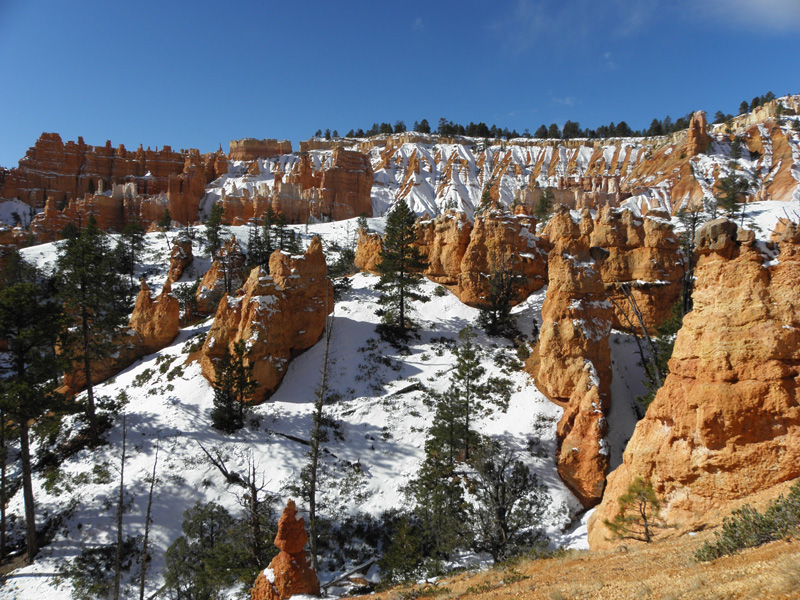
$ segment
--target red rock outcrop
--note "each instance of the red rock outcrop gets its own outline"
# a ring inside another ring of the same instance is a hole
[[[614,300],[612,326],[619,329],[629,329],[628,318],[638,328],[638,324],[620,289],[622,284],[628,288],[642,314],[645,323],[651,333],[665,320],[672,316],[672,307],[680,299],[683,270],[679,243],[667,214],[653,210],[642,218],[637,217],[629,210],[619,210],[606,206],[599,210],[593,222],[589,245],[601,247],[609,251],[608,257],[599,261],[600,275],[607,293]]]
[[[307,561],[304,548],[308,538],[303,519],[296,516],[296,507],[293,500],[289,500],[278,524],[278,531],[274,543],[280,550],[279,554],[272,560],[268,568],[258,575],[251,591],[251,600],[285,600],[294,595],[300,594],[320,596],[320,587],[317,575]]]
[[[317,211],[312,206],[312,212],[317,219],[327,217],[336,221],[360,216],[358,215],[372,216],[372,209],[371,190],[373,179],[373,172],[370,160],[366,155],[356,151],[349,151],[338,148],[333,151],[332,162],[329,168],[323,170],[320,186],[321,196]]]
[[[733,222],[707,222],[696,239],[699,255],[693,310],[685,316],[674,347],[668,376],[625,449],[622,465],[609,475],[605,498],[589,522],[589,541],[592,549],[610,546],[602,519],[612,519],[617,509],[617,500],[636,476],[650,480],[663,501],[663,515],[669,524],[698,528],[721,521],[730,502],[800,476],[800,292],[800,232],[797,226],[788,226],[778,244],[778,260],[767,262],[750,235],[742,235]]]
[[[704,111],[697,111],[692,116],[687,133],[686,148],[686,152],[690,157],[701,153],[705,153],[711,138],[708,134],[706,116]]]
[[[189,237],[185,230],[181,230],[174,238],[170,256],[170,262],[167,280],[172,283],[179,281],[184,271],[193,261],[192,241]]]
[[[465,304],[478,308],[488,306],[489,284],[486,275],[495,270],[508,268],[521,275],[523,279],[514,302],[518,303],[547,283],[547,255],[543,247],[543,241],[532,233],[535,229],[535,220],[525,215],[513,215],[505,211],[492,209],[476,214],[474,224],[469,221],[464,213],[451,211],[432,219],[417,221],[417,245],[428,263],[423,273],[427,278],[448,288]],[[360,231],[357,246],[355,264],[359,269],[374,272],[380,259],[381,241],[379,235]]]
[[[284,154],[290,154],[292,151],[291,141],[287,140],[245,138],[237,140],[231,140],[229,144],[230,151],[227,158],[232,161],[253,161],[259,158],[272,158]]]
[[[179,317],[180,309],[178,301],[171,293],[171,287],[168,281],[157,298],[151,298],[150,289],[142,277],[140,291],[129,324],[129,329],[116,336],[114,340],[115,350],[102,360],[93,361],[91,365],[93,383],[99,383],[120,372],[142,357],[155,352],[169,345],[179,332]],[[76,369],[65,372],[61,391],[68,394],[74,394],[82,390],[86,384],[84,369]]]
[[[545,233],[554,244],[549,256],[549,283],[542,311],[542,323],[539,340],[526,365],[540,391],[565,409],[557,428],[557,464],[559,475],[584,506],[588,507],[598,503],[602,496],[609,463],[609,447],[605,438],[607,431],[606,417],[610,401],[611,366],[608,339],[612,319],[611,304],[606,297],[596,258],[605,252],[589,249],[589,231],[573,221],[568,209],[562,206],[558,208],[548,224]]]
[[[277,250],[270,257],[269,274],[261,266],[253,269],[243,287],[236,294],[223,297],[202,350],[201,359],[203,374],[211,381],[215,380],[215,364],[223,354],[226,345],[230,347],[239,340],[245,340],[247,350],[246,359],[253,365],[252,378],[258,383],[250,399],[256,402],[264,400],[277,388],[292,358],[310,347],[319,340],[325,327],[326,317],[333,309],[333,291],[319,238],[314,238],[304,256],[292,256]]]
[[[372,233],[360,228],[358,232],[357,246],[354,261],[355,266],[360,270],[375,273],[380,260],[380,253],[382,249],[382,240],[380,234],[373,232]]]
[[[69,141],[65,145],[58,134],[44,133],[15,168],[5,172],[0,187],[0,198],[18,198],[36,208],[46,207],[47,217],[38,216],[34,228],[42,232],[41,242],[56,239],[56,221],[68,221],[80,227],[81,219],[93,213],[101,228],[120,231],[128,221],[136,219],[146,226],[163,215],[165,208],[169,208],[172,218],[185,225],[197,221],[197,209],[207,183],[227,171],[227,161],[221,153],[202,155],[196,150],[174,152],[168,145],[156,151],[140,147],[135,151],[127,151],[122,144],[115,150],[108,141],[105,146],[87,146],[80,137],[77,143]],[[57,217],[54,212],[60,204],[63,208],[63,216]]]
[[[223,245],[218,252],[210,268],[202,277],[196,293],[197,311],[199,315],[209,315],[215,312],[220,301],[226,294],[233,292],[241,287],[246,274],[244,269],[246,261],[246,256],[242,251],[235,236],[231,236]]]

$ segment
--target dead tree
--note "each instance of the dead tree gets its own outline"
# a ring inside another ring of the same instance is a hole
[[[145,519],[145,525],[141,561],[140,593],[139,596],[140,600],[144,600],[145,587],[146,581],[146,572],[148,556],[148,547],[151,518],[151,513],[153,494],[156,481],[156,477],[160,442],[160,437],[156,439],[155,454],[149,490],[148,500]]]

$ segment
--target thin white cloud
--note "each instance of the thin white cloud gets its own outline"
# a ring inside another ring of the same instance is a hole
[[[701,0],[695,4],[696,9],[703,15],[713,19],[718,25],[729,24],[751,28],[756,27],[762,27],[781,32],[800,30],[800,1],[796,0]]]
[[[605,63],[606,68],[610,70],[617,70],[620,66],[613,60],[613,56],[611,52],[606,52],[603,56]]]
[[[574,106],[576,102],[575,98],[571,96],[567,96],[562,98],[553,96],[551,100],[557,104],[568,106]]]
[[[424,30],[424,24],[422,18],[423,17],[417,16],[412,25],[412,30],[418,32],[420,32]]]
[[[656,14],[660,0],[607,0],[601,3],[594,0],[574,0],[558,3],[546,0],[516,0],[510,9],[488,26],[503,39],[507,50],[519,54],[541,43],[572,43],[577,39],[590,39],[597,35],[598,28],[605,29],[615,36],[626,36],[636,34],[649,24]]]

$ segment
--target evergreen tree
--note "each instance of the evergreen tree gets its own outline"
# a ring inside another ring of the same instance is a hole
[[[561,139],[561,132],[559,128],[556,123],[552,123],[549,127],[548,132],[548,138],[553,139]]]
[[[568,120],[565,124],[563,130],[563,139],[569,139],[576,138],[581,136],[580,123]]]
[[[399,120],[395,122],[394,129],[394,133],[401,133],[406,132],[407,129],[405,123],[401,120]]]
[[[60,345],[74,364],[73,368],[81,371],[86,381],[86,412],[92,446],[99,443],[100,427],[95,410],[93,361],[103,361],[114,348],[113,337],[126,322],[130,306],[129,287],[116,271],[106,235],[98,228],[94,217],[90,216],[86,227],[79,233],[73,231],[60,247],[57,261],[58,291],[71,326],[64,336],[64,343]]]
[[[2,277],[7,281],[18,279],[0,289],[0,339],[4,339],[8,346],[6,360],[0,366],[0,414],[4,420],[9,419],[15,424],[18,435],[26,530],[26,561],[31,564],[38,551],[32,478],[32,465],[29,440],[30,425],[56,406],[60,399],[54,392],[61,364],[54,349],[65,322],[61,306],[51,297],[34,269],[19,261],[7,265]],[[14,277],[10,277],[12,270],[19,270]]]
[[[172,220],[169,208],[165,208],[163,213],[158,222],[158,227],[165,230],[171,228]]]
[[[619,510],[613,520],[604,519],[604,523],[616,539],[632,539],[648,543],[652,541],[657,529],[662,529],[665,525],[660,516],[661,502],[649,481],[637,477],[628,487],[626,493],[618,498]]]
[[[119,264],[121,271],[129,276],[131,285],[134,285],[134,275],[136,263],[139,259],[144,247],[144,240],[145,230],[141,223],[137,220],[133,220],[126,223],[119,238],[117,249]]]
[[[531,527],[540,524],[551,502],[547,489],[522,461],[508,448],[496,441],[487,441],[480,449],[473,462],[476,476],[470,481],[476,502],[468,510],[474,530],[473,548],[477,551],[489,552],[496,563],[531,547],[546,547],[547,541],[540,531]]]
[[[536,204],[534,211],[534,215],[539,222],[543,224],[547,223],[551,215],[555,202],[554,192],[551,187],[548,186],[543,189],[540,197]]]
[[[214,259],[222,245],[222,224],[224,216],[224,209],[221,204],[214,203],[211,208],[209,216],[205,224],[205,234],[206,240],[209,245],[210,256]]]
[[[657,119],[653,119],[647,132],[647,136],[660,136],[664,134],[663,126],[661,122]]]
[[[730,157],[734,159],[739,159],[742,155],[742,148],[741,143],[738,137],[739,136],[735,136],[731,145]]]
[[[479,325],[491,335],[500,335],[511,337],[518,333],[511,315],[512,304],[518,295],[520,287],[524,281],[524,276],[515,269],[518,258],[510,255],[499,255],[494,254],[490,258],[491,268],[488,278],[489,287],[486,307],[481,309],[478,321]]]
[[[387,218],[385,233],[380,254],[380,262],[377,267],[380,278],[375,287],[381,292],[378,302],[380,306],[376,313],[387,327],[381,331],[391,337],[395,334],[401,338],[405,338],[408,330],[413,326],[408,316],[412,299],[425,303],[430,299],[418,291],[423,279],[421,273],[425,263],[417,246],[414,245],[416,238],[415,216],[405,201],[398,201]]]
[[[749,105],[747,101],[745,100],[746,101],[742,101],[739,107],[739,115],[747,114],[749,111]]]
[[[547,127],[543,124],[539,126],[539,127],[534,134],[534,138],[541,139],[547,139],[548,137],[548,131]]]
[[[215,367],[216,374],[214,386],[214,393],[213,408],[211,412],[212,425],[224,433],[231,434],[244,426],[244,415],[245,403],[248,397],[257,386],[257,382],[251,379],[254,364],[245,364],[246,349],[244,340],[239,340],[233,344],[233,353],[226,347],[222,356]]]
[[[743,177],[736,175],[734,171],[725,177],[719,179],[717,183],[717,193],[715,197],[719,208],[725,210],[726,214],[729,218],[734,218],[738,212],[739,208],[738,202],[740,195],[745,194],[749,187],[747,180]]]

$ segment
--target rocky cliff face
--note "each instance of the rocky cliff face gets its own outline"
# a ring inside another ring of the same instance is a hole
[[[720,521],[729,502],[800,476],[800,390],[800,294],[797,283],[800,272],[800,232],[796,226],[787,226],[779,239],[777,261],[762,255],[749,233],[738,231],[734,223],[722,219],[707,223],[697,235],[699,258],[693,311],[686,315],[676,340],[668,377],[626,447],[622,465],[609,476],[605,498],[589,523],[589,542],[594,549],[609,545],[603,519],[615,516],[618,498],[636,476],[649,479],[664,501],[664,516],[670,524],[697,527]]]
[[[638,325],[632,310],[620,289],[624,285],[629,289],[648,329],[652,334],[657,326],[671,316],[672,307],[680,299],[683,270],[680,245],[667,214],[656,210],[651,211],[641,218],[628,210],[617,210],[607,206],[598,211],[594,220],[585,217],[581,222],[591,227],[589,246],[602,247],[608,251],[608,256],[599,262],[600,277],[613,304],[612,327],[628,330],[632,321],[638,330]]]
[[[582,219],[583,228],[574,221],[567,208],[562,205],[548,223],[545,233],[554,245],[549,254],[549,284],[542,310],[542,322],[539,340],[526,366],[533,376],[537,387],[549,398],[563,407],[564,412],[557,428],[557,463],[559,475],[584,506],[588,507],[598,503],[602,496],[609,463],[609,447],[605,438],[607,431],[606,417],[610,404],[611,367],[608,340],[612,322],[611,304],[606,297],[598,263],[605,253],[589,247],[590,219]]]
[[[287,140],[265,139],[246,138],[237,140],[231,140],[229,145],[230,151],[227,158],[232,161],[253,161],[259,158],[272,158],[284,154],[290,154],[292,151],[291,142]]]
[[[243,287],[236,294],[223,297],[201,353],[201,363],[204,375],[212,382],[216,379],[215,365],[224,352],[225,345],[231,346],[239,340],[244,340],[248,351],[246,357],[253,366],[252,377],[258,384],[252,395],[252,401],[262,401],[272,393],[280,382],[292,358],[310,347],[318,341],[324,330],[327,315],[333,310],[333,289],[327,274],[327,267],[319,238],[314,238],[304,256],[292,256],[276,250],[270,258],[269,273],[259,267],[252,270]]]
[[[279,521],[275,544],[280,550],[279,554],[271,561],[269,567],[258,575],[251,591],[251,600],[285,600],[294,595],[302,594],[320,596],[320,585],[316,574],[307,561],[304,548],[308,538],[303,519],[296,515],[296,504],[290,499]]]
[[[123,145],[113,149],[109,141],[103,147],[86,145],[82,139],[64,144],[58,134],[44,133],[16,167],[5,173],[0,186],[0,198],[18,198],[36,208],[46,207],[46,216],[38,215],[31,229],[43,233],[42,242],[55,239],[57,222],[72,222],[77,225],[91,213],[102,228],[120,231],[126,222],[137,219],[146,226],[163,215],[164,209],[169,208],[173,219],[185,224],[196,222],[200,198],[204,195],[206,184],[227,171],[227,160],[221,153],[202,155],[196,150],[174,152],[168,145],[156,151],[140,147],[135,151],[127,151]]]
[[[320,220],[340,220],[356,217],[362,214],[372,216],[371,188],[372,184],[372,167],[367,157],[361,152],[337,149],[328,156],[318,155],[311,157],[305,154],[269,160],[260,160],[252,162],[245,176],[229,178],[221,183],[221,188],[210,188],[212,192],[219,195],[219,203],[224,207],[226,220],[234,224],[244,224],[255,218],[259,220],[269,206],[277,214],[283,214],[290,223],[305,223],[311,216]]]

